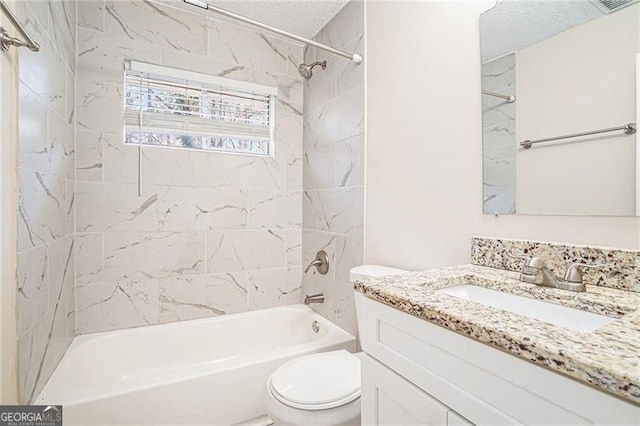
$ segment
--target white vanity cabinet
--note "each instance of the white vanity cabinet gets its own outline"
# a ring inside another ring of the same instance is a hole
[[[460,426],[469,426],[471,423],[425,392],[369,356],[365,356],[362,360],[362,425],[412,425],[439,426],[443,425]]]
[[[473,424],[627,424],[640,425],[640,407],[631,404],[573,380],[401,311],[368,298],[357,292],[356,299],[361,345],[367,355],[362,362],[362,419],[364,425],[443,424],[459,426]]]

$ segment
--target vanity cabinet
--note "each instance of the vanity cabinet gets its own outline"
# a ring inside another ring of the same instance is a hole
[[[471,424],[458,414],[422,390],[366,354],[362,359],[362,425],[433,425],[470,426]]]
[[[356,293],[356,300],[361,343],[365,356],[362,365],[362,416],[365,425],[431,424],[465,425],[474,424],[640,424],[640,408],[632,404],[546,369],[383,304]]]

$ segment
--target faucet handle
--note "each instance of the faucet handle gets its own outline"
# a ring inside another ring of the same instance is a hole
[[[592,264],[576,263],[572,263],[567,266],[564,278],[564,281],[575,283],[583,283],[583,273],[582,268],[589,269],[597,269],[609,266],[608,264]]]
[[[529,257],[521,253],[514,253],[511,249],[506,252],[507,257],[512,258],[510,259],[524,260],[523,269],[527,267],[539,268],[547,266],[547,262],[542,257],[538,256],[533,256]]]
[[[521,260],[526,260],[529,258],[520,252],[521,253],[515,253],[513,249],[510,249],[506,251],[506,256],[512,259]]]
[[[513,259],[524,260],[524,263],[522,267],[521,273],[527,275],[535,275],[542,267],[547,267],[547,263],[545,259],[539,256],[534,256],[528,257],[523,254],[515,254],[512,250],[506,252],[507,256]]]
[[[523,268],[531,268],[540,269],[544,267],[548,267],[548,263],[547,262],[543,257],[539,256],[533,256],[530,258],[526,259]]]
[[[315,266],[318,272],[322,275],[328,274],[329,266],[329,258],[327,254],[324,250],[319,250],[316,254],[315,258],[305,269],[304,273],[307,273],[311,268]]]

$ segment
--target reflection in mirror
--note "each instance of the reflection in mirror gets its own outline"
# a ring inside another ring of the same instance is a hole
[[[521,1],[501,1],[481,16],[483,144],[483,209],[488,214],[620,215],[633,217],[637,213],[636,154],[636,92],[640,87],[640,2],[619,0]]]

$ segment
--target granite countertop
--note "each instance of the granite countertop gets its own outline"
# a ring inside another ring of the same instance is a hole
[[[464,265],[407,274],[365,279],[354,284],[355,290],[371,298],[539,365],[566,375],[640,406],[640,309],[640,293],[587,285],[587,292],[577,293],[519,282],[519,273],[472,265]],[[437,292],[437,290],[467,283],[472,283],[492,289],[558,304],[616,318],[616,320],[590,333],[582,333]]]

